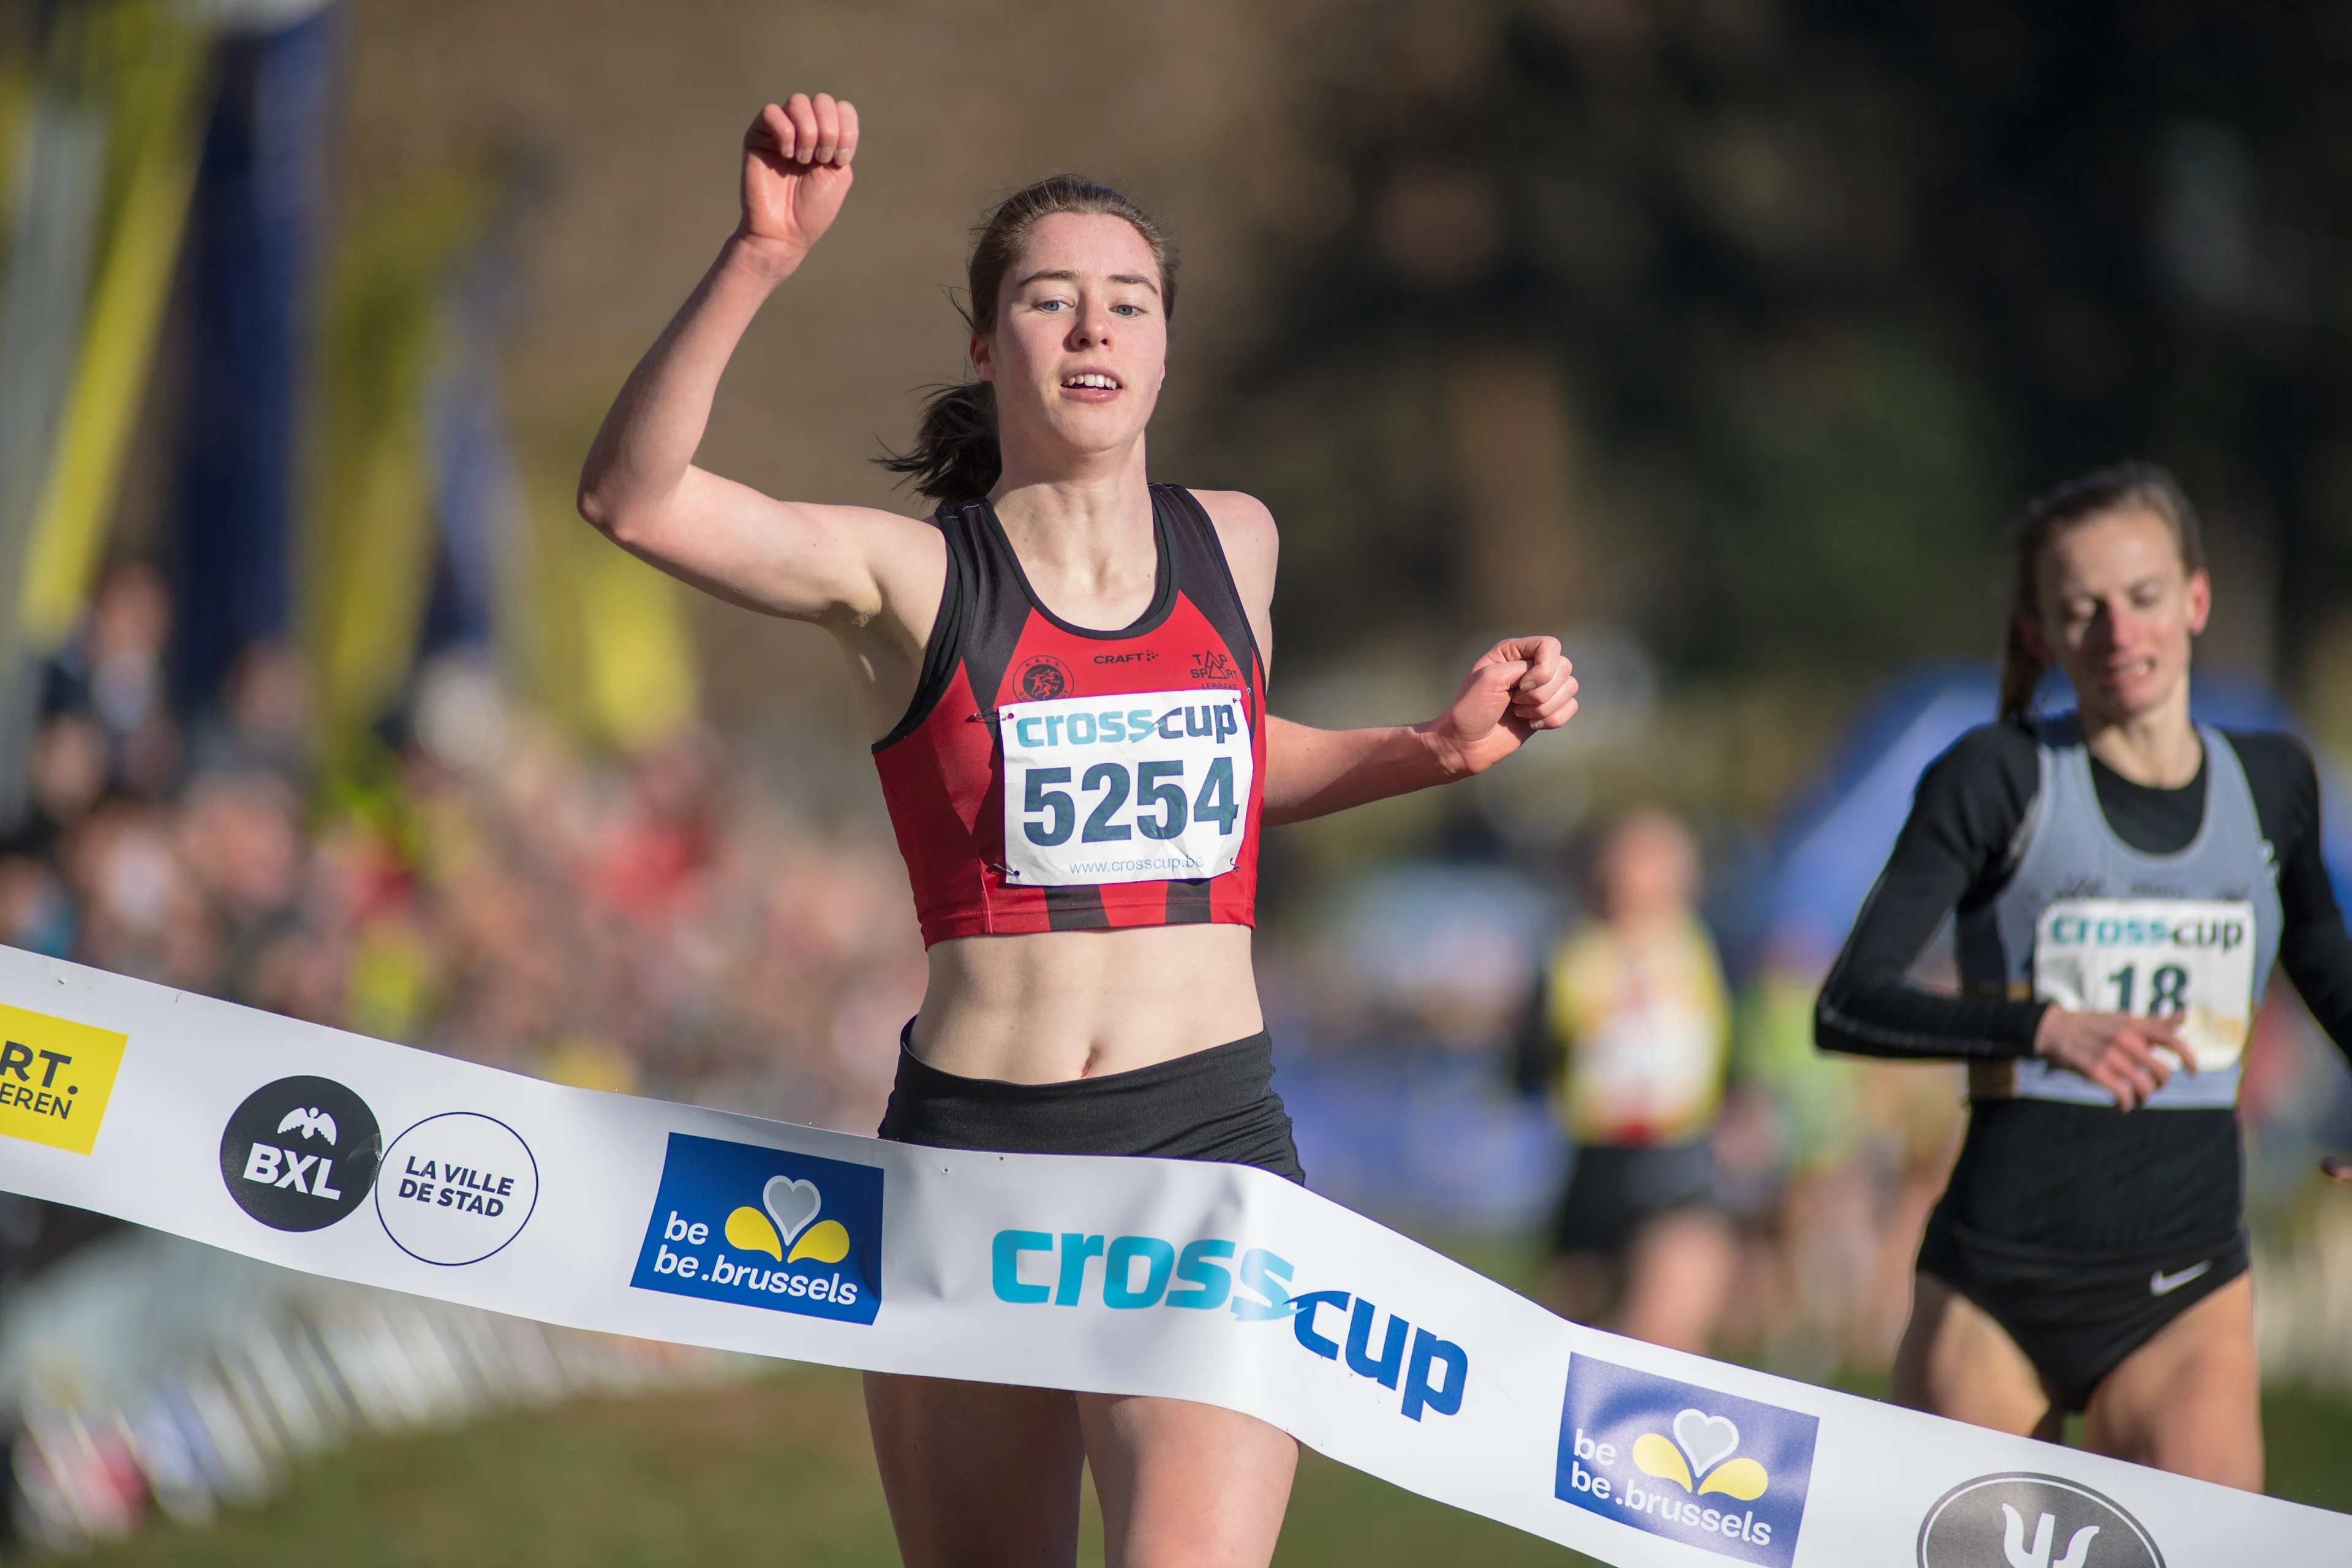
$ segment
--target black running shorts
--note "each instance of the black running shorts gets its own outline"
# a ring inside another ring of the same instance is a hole
[[[1274,1069],[1270,1037],[1264,1033],[1126,1072],[1039,1085],[966,1078],[933,1068],[913,1054],[903,1033],[897,1076],[877,1136],[887,1140],[928,1146],[1006,1152],[1143,1156],[1253,1165],[1305,1184],[1289,1118],[1272,1085]]]
[[[1709,1205],[1713,1199],[1714,1164],[1710,1144],[1701,1142],[1661,1145],[1591,1145],[1580,1148],[1554,1218],[1553,1243],[1556,1252],[1622,1253],[1644,1222],[1673,1210]]]
[[[2243,1235],[2228,1234],[2207,1244],[2132,1256],[2101,1256],[1999,1240],[1953,1220],[1940,1205],[1927,1226],[1917,1261],[1917,1269],[1946,1283],[1998,1321],[2033,1364],[2054,1405],[2067,1413],[2084,1410],[2099,1382],[2121,1362],[2188,1309],[2247,1271],[2250,1262]]]

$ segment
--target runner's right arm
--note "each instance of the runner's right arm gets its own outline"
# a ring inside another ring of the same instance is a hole
[[[2189,1058],[2168,1020],[2107,1013],[2071,1012],[2042,1002],[1933,992],[1909,980],[1908,970],[1948,914],[1995,896],[2011,871],[2013,849],[2040,783],[2035,742],[2021,727],[1998,722],[1969,732],[1923,773],[1909,818],[1816,1004],[1815,1034],[1821,1049],[1914,1059],[2016,1058],[2042,1055],[2090,1079],[2127,1110],[2163,1086],[2173,1068],[2154,1051],[2164,1047],[2185,1064]]]
[[[1816,1008],[1816,1041],[1824,1049],[1880,1057],[2015,1058],[2031,1056],[2046,1004],[1990,996],[1955,996],[1928,990],[1908,979],[1908,970],[1955,907],[1991,896],[2005,879],[2010,850],[2038,788],[2038,762],[2032,739],[2014,725],[1984,726],[1961,738],[1921,776],[1909,817],[1821,994]]]
[[[743,332],[770,292],[794,270],[834,220],[852,182],[858,121],[852,105],[795,93],[786,106],[768,105],[745,135],[741,221],[704,279],[631,375],[604,423],[583,468],[578,500],[582,516],[625,549],[684,581],[746,608],[856,632],[888,614],[911,630],[917,657],[944,580],[944,546],[936,530],[916,520],[872,509],[781,501],[694,465],[719,381]]]

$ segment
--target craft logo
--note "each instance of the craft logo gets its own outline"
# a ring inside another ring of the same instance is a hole
[[[758,1146],[671,1133],[656,1198],[631,1283],[633,1287],[869,1325],[878,1311],[884,1173],[877,1168]]]
[[[127,1036],[14,1006],[0,1006],[0,1134],[84,1155],[90,1154],[121,1061]]]
[[[1783,1568],[1793,1562],[1818,1430],[1818,1418],[1580,1355],[1571,1356],[1557,1460],[1555,1493],[1559,1500],[1618,1522],[1724,1556]]]
[[[1953,1489],[1937,1502],[1922,1522],[1916,1552],[1919,1568],[2165,1568],[2162,1555],[2144,1528],[2110,1499],[2063,1478],[2032,1473],[2010,1473],[1978,1478]]]
[[[539,1182],[535,1160],[524,1141],[504,1123],[476,1112],[449,1112],[425,1119],[401,1134],[386,1153],[374,1185],[379,1217],[394,1242],[420,1261],[445,1267],[478,1263],[500,1250],[519,1234],[534,1211]]]
[[[379,1125],[368,1106],[352,1090],[329,1079],[303,1076],[279,1079],[251,1093],[229,1119],[220,1144],[220,1169],[228,1194],[250,1217],[272,1228],[298,1233],[320,1229],[343,1219],[366,1197],[381,1160],[383,1145]]]
[[[1090,1301],[1113,1310],[1134,1310],[1160,1307],[1224,1312],[1244,1322],[1286,1321],[1299,1347],[1399,1394],[1399,1414],[1418,1423],[1425,1413],[1449,1416],[1460,1412],[1468,1381],[1468,1356],[1463,1347],[1392,1312],[1385,1313],[1370,1300],[1344,1290],[1326,1289],[1290,1294],[1294,1268],[1287,1260],[1264,1248],[1241,1249],[1228,1238],[1197,1238],[1181,1247],[1162,1237],[1002,1229],[992,1239],[992,1280],[996,1300],[1009,1304],[1077,1307]]]
[[[1024,662],[1017,673],[1015,684],[1024,700],[1040,701],[1060,698],[1068,691],[1071,675],[1066,666],[1050,655],[1037,654]]]

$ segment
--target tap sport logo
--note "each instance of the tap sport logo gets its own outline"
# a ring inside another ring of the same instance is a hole
[[[878,1312],[884,1173],[875,1167],[675,1132],[670,1134],[661,1181],[632,1281],[633,1287],[869,1325]]]
[[[0,1006],[0,1134],[84,1155],[91,1152],[123,1055],[127,1036],[19,1007]]]
[[[1555,1494],[1559,1500],[1620,1523],[1724,1556],[1774,1568],[1790,1568],[1802,1519],[1818,1427],[1816,1417],[1581,1355],[1570,1357],[1557,1462]]]
[[[2147,1531],[2115,1501],[2076,1482],[2041,1473],[2011,1473],[1980,1477],[1955,1488],[1939,1500],[1922,1522],[1916,1552],[1919,1568],[2164,1568],[2164,1558]]]
[[[325,1078],[300,1075],[278,1080],[250,1093],[231,1116],[223,1133],[219,1154],[222,1178],[231,1197],[248,1216],[271,1228],[293,1232],[315,1231],[345,1218],[367,1197],[383,1151],[380,1128],[370,1108],[347,1087]]]

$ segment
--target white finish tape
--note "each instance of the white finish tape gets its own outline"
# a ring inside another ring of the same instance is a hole
[[[1584,1329],[1363,1217],[1255,1169],[1163,1161],[1003,1155],[925,1149],[542,1082],[0,948],[0,1188],[82,1206],[298,1269],[572,1326],[856,1368],[1203,1401],[1262,1416],[1331,1457],[1413,1490],[1631,1568],[1728,1561],[1789,1568],[1867,1563],[1936,1568],[2178,1568],[2236,1563],[2352,1563],[2352,1519],[1960,1425]]]

